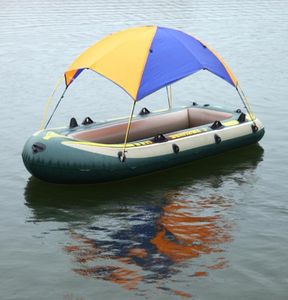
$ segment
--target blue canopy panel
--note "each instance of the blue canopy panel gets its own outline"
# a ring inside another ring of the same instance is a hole
[[[168,28],[158,27],[151,45],[139,88],[136,99],[137,101],[165,86],[194,73],[202,69],[207,70],[225,80],[232,85],[235,86],[235,85],[225,67],[219,59],[214,53],[198,40],[180,31]]]

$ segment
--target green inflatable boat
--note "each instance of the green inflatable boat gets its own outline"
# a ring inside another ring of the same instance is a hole
[[[30,173],[43,180],[54,182],[77,182],[82,183],[107,181],[134,176],[167,168],[207,156],[223,152],[227,150],[254,143],[260,140],[264,133],[263,124],[257,119],[252,121],[240,111],[236,112],[195,105],[191,107],[171,110],[159,113],[151,113],[135,117],[131,125],[129,137],[126,147],[125,160],[122,159],[125,133],[128,122],[127,118],[122,120],[96,123],[91,123],[91,119],[86,118],[83,125],[77,126],[74,118],[69,128],[49,129],[36,132],[27,142],[23,151],[23,160]]]
[[[246,145],[258,142],[264,134],[264,127],[260,120],[253,114],[245,96],[232,72],[219,55],[205,44],[197,39],[178,30],[154,26],[145,26],[129,29],[115,33],[103,39],[82,53],[65,72],[65,89],[46,124],[44,115],[41,129],[28,139],[23,150],[22,157],[27,170],[36,177],[46,181],[60,183],[83,183],[102,182],[122,179],[168,168]],[[70,85],[85,69],[90,69],[109,79],[124,89],[133,99],[130,117],[106,121],[95,122],[88,116],[80,125],[73,117],[67,127],[49,129],[48,125]],[[173,108],[172,99],[171,84],[200,70],[207,70],[226,81],[236,89],[244,105],[245,112],[239,109],[231,110],[212,106],[208,104],[200,105],[194,102],[189,106]],[[150,112],[147,108],[142,108],[139,113],[135,113],[136,103],[145,97],[166,86],[169,106],[166,110]]]

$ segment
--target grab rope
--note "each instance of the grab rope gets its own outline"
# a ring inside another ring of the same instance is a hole
[[[133,102],[133,106],[132,107],[131,112],[128,123],[125,136],[124,145],[123,150],[120,156],[119,157],[120,161],[124,162],[126,158],[125,154],[126,150],[126,146],[130,130],[132,118],[133,118],[134,111],[136,103],[135,99]]]
[[[47,116],[49,109],[52,103],[53,98],[61,83],[64,78],[62,75],[58,80],[52,93],[48,98],[46,103],[44,111],[42,117],[41,121],[40,130],[43,130],[45,128],[44,126]]]

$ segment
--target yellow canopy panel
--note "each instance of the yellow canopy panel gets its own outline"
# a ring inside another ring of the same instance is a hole
[[[75,74],[80,71],[87,68],[95,71],[111,80],[128,92],[133,99],[136,98],[145,65],[151,44],[156,31],[157,27],[153,26],[146,26],[144,27],[133,28],[112,34],[98,42],[84,52],[73,62],[65,73],[66,83],[67,87],[76,77]]]

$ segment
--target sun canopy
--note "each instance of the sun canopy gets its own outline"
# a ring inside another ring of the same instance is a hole
[[[133,99],[137,101],[167,85],[196,72],[200,70],[207,70],[228,82],[233,86],[237,88],[237,81],[230,69],[217,53],[196,38],[177,30],[162,27],[152,26],[146,26],[142,27],[132,28],[112,34],[101,40],[83,52],[71,65],[65,73],[66,86],[68,87],[79,74],[85,69],[91,69],[114,82],[125,90]]]

